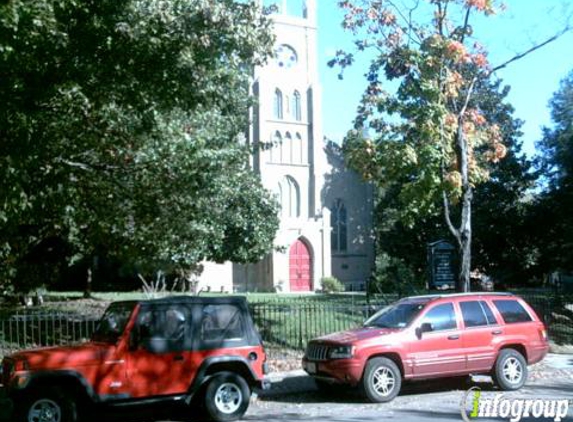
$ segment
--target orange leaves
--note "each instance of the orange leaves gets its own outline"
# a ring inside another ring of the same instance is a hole
[[[451,98],[457,98],[460,90],[463,86],[465,81],[462,75],[456,71],[452,71],[448,73],[445,81],[444,90],[446,95]]]
[[[501,130],[498,125],[493,124],[488,129],[488,137],[489,145],[490,149],[484,153],[486,160],[493,163],[497,163],[507,155],[507,147],[503,144],[502,140]]]
[[[470,8],[474,8],[479,11],[485,13],[486,15],[490,15],[495,14],[494,2],[491,0],[465,0],[466,7]],[[503,10],[503,5],[501,7]]]
[[[385,26],[391,26],[395,24],[396,24],[396,16],[390,12],[388,11],[383,11],[379,19],[379,23]]]
[[[447,184],[448,183],[454,190],[458,190],[461,189],[462,185],[462,177],[460,173],[460,172],[454,170],[447,173],[444,178]]]
[[[451,128],[456,128],[458,119],[456,115],[452,113],[448,113],[445,118],[445,125]]]
[[[446,43],[445,50],[447,58],[448,57],[456,64],[463,64],[472,63],[481,69],[486,69],[489,67],[489,63],[485,49],[479,44],[474,44],[473,51],[469,51],[463,43],[454,39],[449,39]]]
[[[495,163],[499,162],[502,159],[507,155],[507,147],[503,144],[499,142],[496,142],[493,147],[492,156],[491,161]]]
[[[466,0],[466,6],[469,7],[473,7],[481,11],[485,10],[488,6],[488,3],[492,3],[490,1],[486,0]]]
[[[467,118],[476,125],[480,126],[484,125],[487,121],[486,119],[478,110],[474,109],[467,109],[466,114]]]
[[[487,68],[489,66],[489,62],[485,54],[481,53],[479,53],[472,56],[471,57],[472,62],[477,66],[483,69],[483,68]]]
[[[467,63],[471,60],[471,56],[467,51],[465,46],[461,42],[454,40],[449,39],[447,44],[446,49],[448,55],[454,62],[459,63]]]

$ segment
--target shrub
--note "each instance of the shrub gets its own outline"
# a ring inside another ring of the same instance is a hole
[[[425,285],[424,280],[416,276],[414,271],[407,263],[400,259],[392,256],[384,252],[379,252],[375,261],[375,269],[371,280],[369,284],[369,289],[370,293],[397,293],[402,295],[407,294],[417,294],[425,289]]]
[[[322,288],[324,292],[331,293],[341,292],[345,290],[344,286],[337,278],[333,277],[323,277],[321,280]]]

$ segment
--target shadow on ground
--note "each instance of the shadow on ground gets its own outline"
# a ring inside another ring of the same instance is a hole
[[[259,393],[259,400],[287,403],[345,403],[349,404],[358,403],[363,404],[367,403],[359,388],[353,388],[346,386],[333,386],[323,389],[318,389],[312,379],[307,376],[298,376],[285,379],[279,383],[273,384],[273,389]],[[483,391],[495,391],[496,387],[489,381],[472,382],[468,377],[412,382],[407,382],[402,385],[400,396],[423,394],[428,394],[452,391],[464,391],[474,386],[478,387]]]

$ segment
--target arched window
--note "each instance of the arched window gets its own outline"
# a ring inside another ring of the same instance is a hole
[[[292,96],[292,100],[291,111],[293,118],[297,121],[302,121],[301,100],[301,96],[299,92],[297,91],[296,90]]]
[[[293,141],[290,132],[287,132],[285,136],[284,147],[284,152],[283,159],[284,157],[284,162],[289,163],[294,163],[293,159],[294,157],[293,146]]]
[[[284,201],[283,194],[283,185],[280,181],[278,184],[278,189],[277,194],[278,192],[278,198],[277,198],[282,209],[283,199]]]
[[[271,142],[271,146],[269,150],[269,161],[272,162],[280,162],[281,158],[282,141],[282,137],[279,131],[276,131],[272,136]]]
[[[283,216],[293,218],[300,216],[300,191],[299,186],[295,179],[290,176],[286,176],[280,183],[279,193],[281,206],[281,211]]]
[[[281,90],[277,88],[275,91],[273,105],[273,117],[276,119],[283,119],[283,95]]]
[[[333,252],[347,252],[347,212],[344,204],[341,199],[336,199],[331,210],[331,248]]]
[[[301,164],[305,163],[304,151],[304,147],[302,138],[300,134],[301,133],[296,133],[295,138],[293,142],[294,160],[293,162]]]

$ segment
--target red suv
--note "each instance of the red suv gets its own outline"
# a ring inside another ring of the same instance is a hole
[[[244,298],[203,298],[182,296],[162,299],[136,302],[115,302],[108,308],[90,342],[78,346],[39,349],[17,353],[4,359],[0,391],[14,403],[16,420],[30,422],[75,422],[79,413],[90,405],[122,406],[156,402],[191,402],[192,397],[199,395],[210,418],[219,421],[231,421],[239,418],[247,411],[252,387],[264,387],[263,378],[266,371],[266,357],[258,334],[255,329]]]
[[[446,377],[464,376],[470,374],[490,374],[502,390],[516,390],[523,386],[527,378],[527,365],[541,361],[548,352],[548,341],[545,327],[533,310],[524,300],[511,294],[482,293],[474,294],[430,295],[405,298],[379,311],[365,322],[363,327],[318,338],[309,342],[303,361],[304,370],[314,377],[319,387],[331,384],[345,384],[361,387],[368,399],[374,402],[386,402],[391,400],[399,393],[402,381]]]

